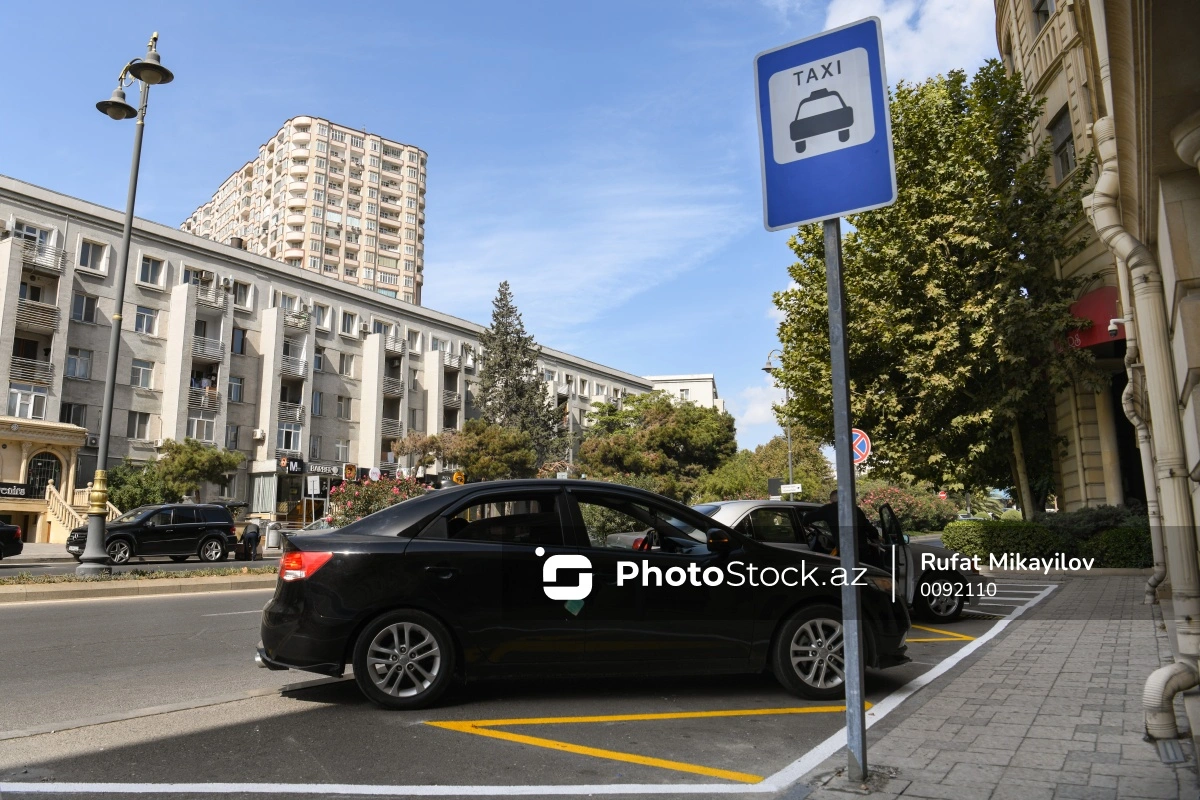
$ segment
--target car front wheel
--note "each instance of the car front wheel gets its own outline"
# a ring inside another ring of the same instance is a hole
[[[833,605],[818,604],[802,609],[783,623],[776,638],[771,658],[771,667],[776,678],[785,688],[803,698],[815,700],[829,700],[843,697],[845,689],[844,642],[841,610]]]
[[[122,539],[117,539],[109,543],[106,548],[109,559],[113,564],[124,564],[128,562],[132,554],[132,551],[129,543]]]
[[[202,561],[209,562],[216,562],[224,559],[226,547],[216,536],[203,541],[200,546],[199,551],[199,556]]]
[[[920,584],[913,602],[914,610],[918,616],[926,620],[941,623],[953,622],[960,617],[965,604],[965,600],[963,594],[934,596],[930,590],[932,581],[926,580]]]
[[[353,668],[355,680],[367,698],[377,705],[389,709],[415,709],[427,707],[436,702],[452,681],[454,665],[454,646],[448,631],[435,617],[417,610],[402,610],[383,614],[365,627],[356,641],[353,657]]]

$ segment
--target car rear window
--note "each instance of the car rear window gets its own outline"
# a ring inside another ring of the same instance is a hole
[[[205,521],[212,523],[225,523],[227,524],[232,522],[232,518],[228,510],[222,507],[213,506],[215,507],[206,507],[202,509],[202,514]]]

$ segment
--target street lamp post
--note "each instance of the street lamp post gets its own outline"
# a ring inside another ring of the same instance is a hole
[[[123,308],[142,142],[150,86],[169,83],[173,80],[173,73],[161,65],[156,46],[158,35],[155,31],[149,42],[145,58],[131,60],[122,70],[110,99],[96,104],[98,110],[115,120],[137,119],[124,223],[119,258],[116,264],[115,307],[112,319],[101,419],[97,464],[89,497],[87,541],[76,574],[82,577],[111,574],[104,542],[107,511],[107,463],[123,314]],[[140,101],[137,110],[127,103],[124,90],[135,82],[140,83]]]
[[[788,483],[793,485],[793,452],[790,425],[790,415],[784,425],[787,444],[788,468]],[[778,354],[782,363],[782,353],[777,348],[769,353],[766,364],[762,369],[765,372],[775,377],[776,368],[773,363],[772,357]],[[790,403],[790,393],[787,384],[784,382],[783,387],[785,391],[785,409]]]

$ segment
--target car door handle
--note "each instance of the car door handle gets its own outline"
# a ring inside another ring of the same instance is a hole
[[[452,578],[459,573],[460,569],[444,565],[432,565],[423,567],[425,571],[430,573],[443,580]]]

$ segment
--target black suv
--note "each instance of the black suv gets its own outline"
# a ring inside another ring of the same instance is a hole
[[[107,523],[104,546],[112,564],[124,564],[132,557],[167,556],[176,561],[183,561],[194,555],[207,562],[221,561],[236,544],[236,529],[229,510],[225,506],[210,504],[172,504],[145,506],[134,509]],[[82,556],[87,537],[87,527],[83,526],[71,531],[66,546],[69,553],[78,561]]]

